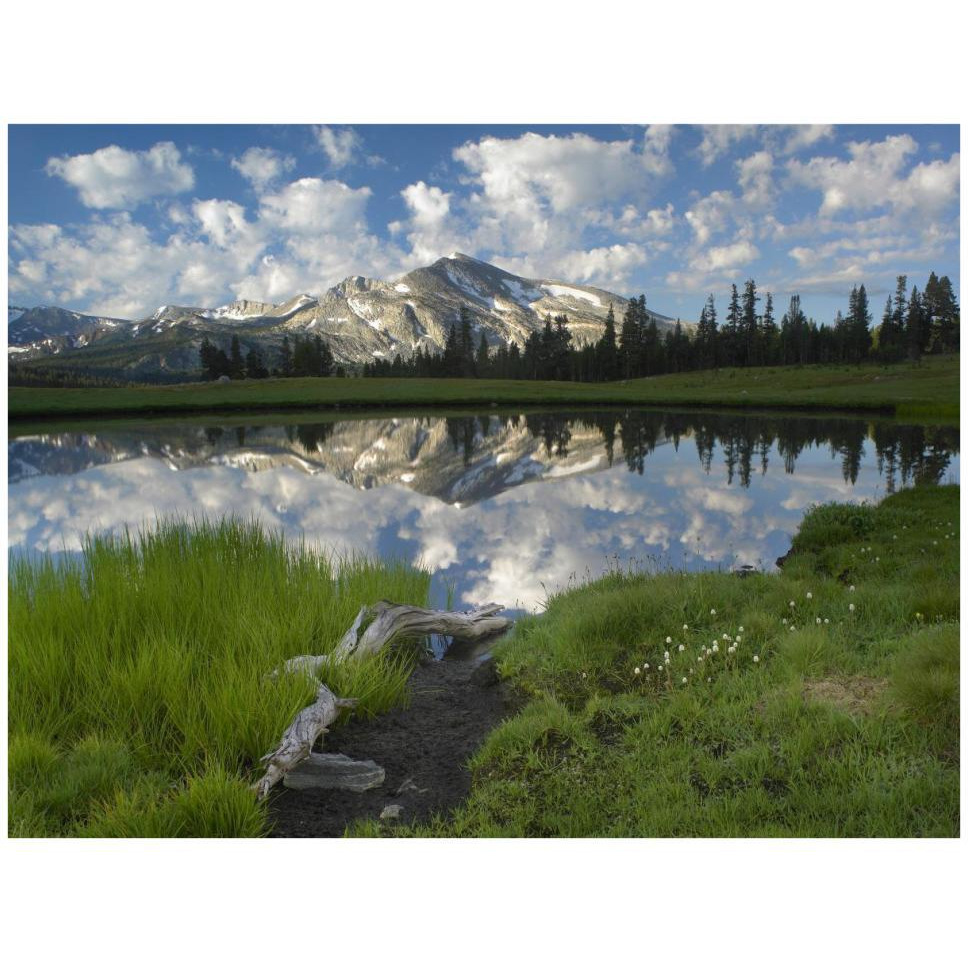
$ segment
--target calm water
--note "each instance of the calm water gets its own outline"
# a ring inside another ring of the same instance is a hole
[[[421,562],[435,570],[435,596],[440,603],[450,587],[458,604],[494,601],[534,611],[552,590],[616,567],[711,569],[747,564],[769,569],[786,550],[805,510],[815,502],[873,499],[922,481],[959,481],[958,430],[824,416],[785,417],[683,412],[601,410],[584,413],[483,414],[476,417],[375,417],[274,424],[216,419],[22,435],[12,426],[9,447],[9,541],[12,552],[77,551],[83,532],[136,528],[160,516],[232,513],[258,517],[267,524],[337,551],[357,550]]]

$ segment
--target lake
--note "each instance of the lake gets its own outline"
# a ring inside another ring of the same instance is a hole
[[[786,551],[805,511],[816,502],[876,500],[899,488],[925,482],[959,481],[958,428],[897,423],[886,418],[604,409],[585,412],[501,412],[467,415],[238,416],[92,424],[86,429],[10,430],[8,449],[8,541],[12,553],[76,553],[85,532],[135,529],[160,517],[240,514],[339,553],[355,551],[419,562],[435,571],[433,598],[442,605],[450,594],[458,607],[494,600],[514,609],[537,611],[554,591],[616,569],[727,569],[746,564],[769,571]]]

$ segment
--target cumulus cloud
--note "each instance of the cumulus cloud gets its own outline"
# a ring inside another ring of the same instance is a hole
[[[366,205],[372,193],[368,186],[354,189],[339,181],[314,178],[300,178],[275,193],[263,195],[260,201],[260,218],[269,224],[288,231],[303,234],[311,234],[353,231],[363,227]]]
[[[754,136],[758,130],[758,125],[752,124],[719,124],[701,126],[702,139],[697,149],[698,154],[703,166],[708,166],[730,150],[734,144]]]
[[[850,142],[847,146],[849,160],[832,157],[814,157],[803,163],[793,158],[787,165],[792,182],[820,191],[824,195],[819,214],[832,215],[843,209],[867,210],[886,204],[895,192],[900,173],[910,156],[916,152],[917,144],[909,134],[889,136],[880,142]]]
[[[724,230],[729,223],[729,219],[736,207],[736,198],[730,191],[715,191],[709,195],[698,200],[685,214],[685,219],[694,233],[696,242],[701,245],[708,243],[712,236]]]
[[[772,154],[764,149],[736,162],[739,184],[742,189],[742,199],[751,209],[764,209],[774,202],[774,189],[773,174],[774,162]]]
[[[811,124],[809,125],[797,125],[791,126],[791,130],[783,148],[783,154],[789,155],[813,146],[819,141],[833,138],[835,133],[835,126],[830,124]]]
[[[363,141],[359,134],[351,127],[338,129],[322,125],[314,128],[314,133],[319,146],[327,156],[331,167],[335,170],[348,166],[356,160],[362,151],[363,147]]]
[[[146,151],[130,151],[113,144],[92,153],[50,158],[45,167],[47,175],[60,178],[77,190],[82,203],[89,208],[104,209],[130,209],[153,197],[178,194],[190,190],[194,185],[194,173],[191,166],[181,161],[180,153],[172,142],[159,142]]]
[[[215,305],[227,296],[272,300],[287,298],[300,289],[317,292],[350,274],[391,271],[400,261],[399,251],[370,234],[365,215],[370,188],[352,188],[340,182],[309,178],[297,180],[263,196],[253,218],[239,202],[222,199],[201,199],[167,213],[175,230],[165,238],[155,238],[145,225],[135,222],[128,213],[98,218],[83,226],[11,226],[10,234],[11,258],[9,276],[11,293],[28,293],[45,301],[126,318],[142,318],[160,304],[175,301],[191,305]]]
[[[250,147],[238,158],[233,158],[231,164],[252,186],[258,192],[262,192],[271,184],[277,181],[295,166],[295,159],[290,156],[282,154],[271,148],[259,147]]]

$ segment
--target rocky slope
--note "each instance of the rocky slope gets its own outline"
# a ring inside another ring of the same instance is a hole
[[[513,342],[522,345],[530,333],[541,326],[546,315],[566,314],[576,345],[599,339],[610,303],[619,324],[628,300],[602,289],[555,280],[527,279],[457,252],[390,282],[358,276],[350,277],[318,296],[299,294],[277,306],[243,299],[214,309],[165,305],[145,320],[133,321],[106,319],[49,307],[24,310],[9,307],[8,356],[20,363],[35,360],[134,379],[194,374],[198,368],[198,348],[206,337],[227,348],[232,335],[237,335],[244,349],[263,348],[272,366],[284,335],[323,335],[338,362],[355,365],[378,358],[409,357],[419,346],[439,353],[462,305],[470,312],[477,340],[482,332],[490,346]],[[652,313],[661,331],[675,324],[669,317]]]

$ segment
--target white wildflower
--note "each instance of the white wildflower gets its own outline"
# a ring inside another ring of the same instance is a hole
[[[850,612],[854,612],[855,611],[855,607],[854,603],[850,602],[848,607]]]
[[[754,655],[753,657],[753,661],[754,663],[758,663],[759,661],[759,657],[758,655]]]
[[[671,644],[672,642],[672,638],[669,636],[667,636],[665,640],[666,644]]]
[[[714,616],[717,614],[715,609],[713,608],[714,609],[710,609],[710,615]]]
[[[641,670],[639,667],[635,667],[634,672],[635,675],[637,676],[641,674]]]
[[[812,592],[809,592],[809,590],[806,594],[806,598],[809,600],[812,599]]]

